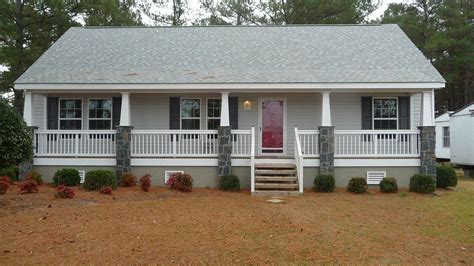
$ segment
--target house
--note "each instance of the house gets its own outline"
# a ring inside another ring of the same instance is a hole
[[[435,175],[434,89],[444,88],[445,81],[442,77],[397,25],[304,25],[298,26],[133,27],[99,27],[71,28],[16,81],[15,88],[25,91],[25,122],[35,130],[34,167],[49,178],[58,168],[71,167],[86,171],[98,168],[115,170],[118,176],[130,170],[136,175],[151,173],[154,184],[162,185],[169,171],[184,171],[192,174],[196,187],[216,187],[220,176],[233,173],[240,177],[242,186],[261,193],[278,190],[302,193],[304,188],[310,188],[316,174],[334,174],[337,186],[345,186],[350,178],[356,176],[367,177],[369,184],[377,184],[383,176],[397,177],[400,186],[408,186],[409,178],[418,172]]]
[[[452,163],[462,166],[465,170],[465,175],[468,176],[474,177],[474,102],[461,108],[450,115],[450,129],[451,137],[450,135],[451,149],[450,158]]]
[[[435,118],[436,136],[436,156],[437,160],[442,161],[450,161],[450,117],[451,111],[448,111]]]

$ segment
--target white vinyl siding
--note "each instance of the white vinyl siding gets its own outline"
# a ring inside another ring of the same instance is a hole
[[[44,130],[46,127],[46,97],[42,95],[37,94],[33,94],[33,108],[32,106],[33,112],[33,125],[37,127],[38,127],[39,130]]]
[[[420,127],[421,122],[421,118],[422,98],[422,94],[420,93],[417,93],[410,95],[410,108],[411,114],[410,112],[411,125],[411,129],[417,129],[419,125]]]

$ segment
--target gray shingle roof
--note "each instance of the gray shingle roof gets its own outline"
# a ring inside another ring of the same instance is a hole
[[[300,26],[242,27],[134,27],[101,28],[71,28],[25,72],[16,82],[18,84],[33,83],[94,83],[119,84],[144,83],[157,84],[176,83],[271,83],[382,82],[445,82],[442,77],[397,25],[375,25],[371,26],[341,25],[306,25]]]

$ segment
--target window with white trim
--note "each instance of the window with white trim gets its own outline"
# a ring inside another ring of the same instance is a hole
[[[207,99],[207,129],[210,130],[216,130],[220,126],[221,106],[221,99]]]
[[[59,99],[59,128],[62,130],[82,130],[82,99]]]
[[[381,130],[388,129],[386,130],[394,129],[398,128],[398,98],[373,98],[373,129],[377,130]]]
[[[200,99],[181,99],[181,129],[186,130],[199,130],[200,128],[200,107],[201,107],[200,103],[201,103]]]
[[[450,147],[450,132],[449,127],[443,127],[443,147],[448,148]]]
[[[88,104],[89,130],[108,130],[112,128],[112,99],[89,99]]]

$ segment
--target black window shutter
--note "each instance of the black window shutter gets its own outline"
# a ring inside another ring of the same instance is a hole
[[[48,97],[47,100],[47,129],[58,129],[59,109],[59,98],[57,97]]]
[[[170,109],[169,120],[170,118],[169,125],[170,129],[180,129],[180,97],[170,97]]]
[[[229,113],[230,125],[232,129],[238,129],[238,97],[229,97]]]
[[[121,106],[122,98],[120,97],[113,97],[112,100],[112,111],[113,115],[112,128],[115,129],[120,125],[121,111]]]
[[[402,97],[398,97],[398,102],[399,106],[398,107],[399,125],[398,129],[410,129],[410,99],[407,95]]]
[[[368,130],[372,129],[372,97],[362,97],[361,99],[362,113],[361,115],[362,119],[362,129],[364,130]]]

